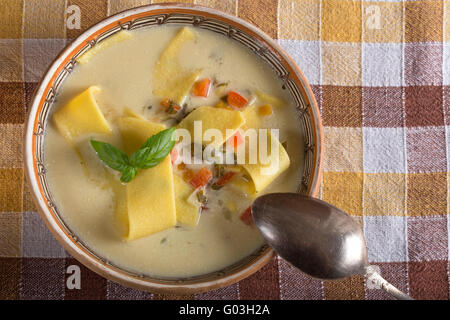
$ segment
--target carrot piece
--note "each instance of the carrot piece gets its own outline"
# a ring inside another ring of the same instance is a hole
[[[228,94],[227,99],[228,104],[233,107],[236,108],[240,108],[238,109],[245,107],[248,102],[248,100],[244,97],[238,93],[234,91],[230,91]]]
[[[229,147],[234,148],[238,146],[244,142],[244,140],[240,132],[241,131],[237,131],[236,133],[227,140],[227,143]]]
[[[210,179],[211,179],[213,174],[212,173],[207,167],[204,167],[198,171],[192,178],[189,182],[195,189],[202,187],[207,184]]]
[[[172,148],[171,152],[170,153],[171,161],[172,165],[178,158],[178,154],[179,156],[177,148]]]
[[[198,81],[194,84],[193,89],[193,95],[201,97],[207,97],[209,93],[210,89],[211,80],[209,78],[205,78],[205,79]]]
[[[230,171],[228,172],[227,172],[218,180],[214,183],[213,188],[216,187],[221,187],[228,183],[233,177],[236,173],[237,172]]]
[[[165,99],[162,99],[160,103],[161,105],[164,109],[168,109],[171,105],[172,103],[170,99],[167,98],[163,98]]]
[[[167,98],[165,98],[161,100],[160,104],[166,112],[170,114],[174,114],[181,110],[181,107],[173,102],[173,101]]]
[[[240,217],[241,221],[246,224],[248,225],[252,225],[254,223],[251,210],[251,206],[250,206],[242,213]]]

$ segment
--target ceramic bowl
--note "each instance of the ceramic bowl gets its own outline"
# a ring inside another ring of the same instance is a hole
[[[105,39],[123,29],[132,30],[140,28],[153,28],[163,25],[193,26],[221,34],[242,44],[259,56],[276,72],[284,89],[289,92],[298,110],[298,120],[304,132],[304,172],[299,178],[299,193],[315,196],[320,182],[322,167],[322,159],[323,133],[319,111],[311,89],[304,76],[294,62],[282,48],[266,34],[254,26],[236,17],[209,8],[193,5],[168,4],[144,6],[125,11],[109,17],[90,28],[68,45],[55,59],[41,80],[35,92],[30,106],[25,136],[25,166],[28,179],[37,208],[46,225],[62,246],[77,260],[95,272],[106,278],[126,286],[157,293],[188,294],[210,290],[229,285],[251,275],[265,265],[274,255],[273,250],[265,245],[246,258],[220,271],[188,278],[166,279],[156,278],[134,273],[119,267],[97,254],[93,250],[83,243],[65,222],[52,196],[52,190],[48,187],[46,169],[44,163],[44,142],[46,138],[46,128],[58,91],[66,78],[76,66],[76,58]]]

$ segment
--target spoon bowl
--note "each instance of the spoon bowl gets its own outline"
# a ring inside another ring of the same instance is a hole
[[[256,199],[252,207],[253,216],[256,224],[266,241],[280,256],[311,276],[324,279],[336,279],[343,278],[356,274],[364,274],[367,264],[367,254],[363,232],[357,222],[347,214],[335,207],[321,200],[293,193],[275,193],[265,195]]]
[[[353,218],[343,211],[321,200],[295,193],[272,193],[257,198],[252,205],[252,213],[254,221],[267,243],[284,259],[302,271],[314,277],[322,279],[337,279],[349,277],[356,274],[366,275],[370,283],[376,288],[382,289],[398,299],[412,299],[407,295],[403,293],[383,279],[374,266],[369,266],[364,235],[361,227]]]

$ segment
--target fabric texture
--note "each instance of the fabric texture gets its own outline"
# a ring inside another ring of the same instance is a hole
[[[370,263],[379,267],[382,275],[400,289],[419,299],[449,299],[449,223],[450,55],[450,1],[258,0],[194,0],[189,2],[212,7],[248,20],[266,32],[291,54],[310,83],[322,112],[325,138],[325,167],[320,194],[321,198],[345,210],[362,224],[366,238]],[[151,294],[123,287],[105,279],[88,270],[66,253],[51,235],[36,212],[24,175],[22,146],[25,116],[34,88],[48,65],[61,49],[90,25],[112,14],[134,6],[148,4],[150,0],[0,0],[0,299],[350,299],[390,299],[382,290],[372,288],[360,275],[340,281],[322,281],[310,278],[278,257],[256,274],[231,286],[202,294],[181,297]],[[81,289],[70,289],[66,284],[69,275],[68,268],[74,265],[81,267]],[[69,28],[65,20],[73,10],[73,4],[82,12],[80,29]]]

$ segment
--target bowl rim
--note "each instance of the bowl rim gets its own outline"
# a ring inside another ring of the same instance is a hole
[[[324,136],[322,122],[319,109],[316,100],[308,82],[290,55],[268,35],[258,28],[247,22],[235,16],[207,7],[191,4],[165,3],[140,6],[114,14],[100,21],[83,32],[66,46],[52,61],[37,85],[28,108],[27,120],[24,132],[24,163],[26,180],[31,188],[32,197],[38,211],[46,226],[61,245],[80,263],[105,278],[129,287],[141,290],[164,294],[191,294],[211,290],[230,285],[247,277],[259,270],[275,256],[274,251],[270,248],[265,249],[259,256],[238,270],[215,279],[190,283],[179,282],[175,284],[156,282],[152,279],[133,276],[116,267],[98,259],[71,238],[65,231],[51,211],[48,202],[44,197],[42,187],[38,181],[39,169],[36,164],[36,138],[39,134],[39,123],[38,119],[39,111],[46,99],[44,94],[49,88],[63,67],[70,53],[78,50],[87,43],[87,39],[96,37],[112,25],[127,20],[132,20],[150,15],[175,13],[202,14],[243,30],[264,43],[278,56],[286,67],[297,84],[307,102],[313,126],[314,149],[313,171],[307,193],[312,196],[316,196],[320,186],[323,168],[323,154]]]

